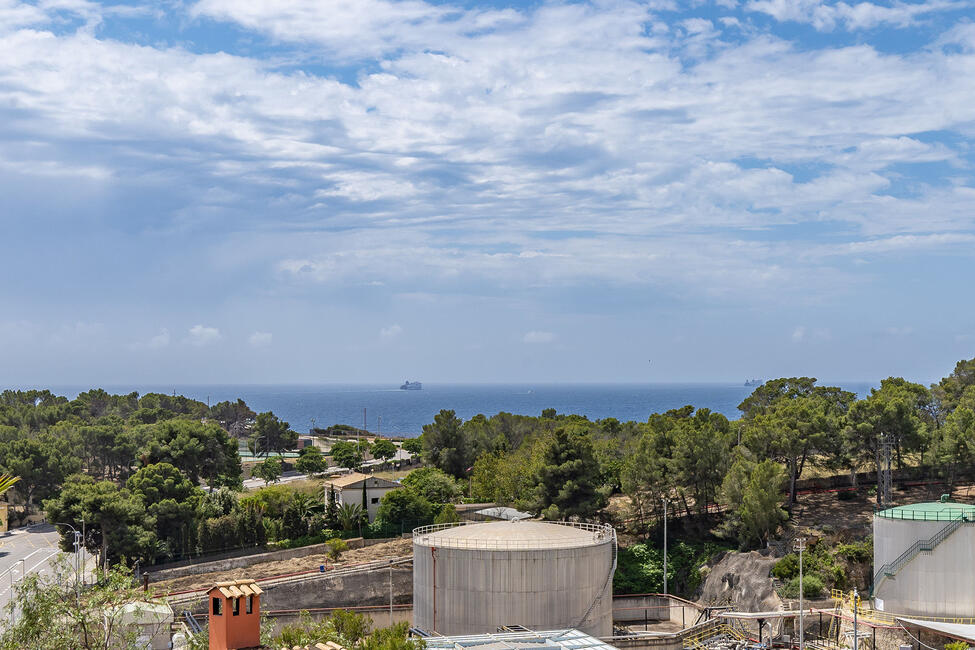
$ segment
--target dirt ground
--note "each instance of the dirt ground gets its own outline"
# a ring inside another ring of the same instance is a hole
[[[331,564],[324,553],[288,560],[266,562],[239,569],[200,574],[151,583],[151,587],[158,593],[163,593],[209,587],[220,581],[248,578],[257,579],[307,570],[317,569],[322,564]],[[412,553],[412,539],[403,539],[374,545],[358,549],[351,549],[342,554],[339,564],[346,565],[408,555]]]
[[[859,536],[872,534],[872,519],[876,502],[874,497],[861,494],[855,499],[847,501],[839,499],[836,492],[822,492],[811,494],[800,494],[793,512],[792,527],[798,531],[809,529],[821,531],[830,526],[834,532]],[[944,483],[932,483],[925,485],[915,485],[900,487],[895,486],[892,495],[895,505],[901,505],[938,500],[947,489]],[[956,485],[951,494],[951,500],[961,503],[975,503],[975,484]]]

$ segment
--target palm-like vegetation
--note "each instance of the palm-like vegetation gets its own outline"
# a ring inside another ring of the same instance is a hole
[[[20,479],[20,477],[12,476],[8,474],[2,474],[0,477],[0,496],[1,496],[14,486]]]

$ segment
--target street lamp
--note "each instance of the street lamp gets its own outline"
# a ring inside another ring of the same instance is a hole
[[[76,587],[79,580],[79,549],[81,546],[81,533],[71,524],[63,522],[53,524],[56,525],[68,526],[74,533],[75,560],[76,578]]]
[[[806,547],[806,538],[800,537],[795,540],[795,548],[799,554],[799,650],[804,650],[804,632],[803,575],[803,560],[802,562],[803,552]]]

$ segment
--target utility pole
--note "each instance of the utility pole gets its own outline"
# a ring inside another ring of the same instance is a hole
[[[859,596],[856,588],[854,588],[853,595],[853,604],[854,626],[854,631],[853,650],[858,650],[858,610]]]
[[[668,595],[667,564],[667,500],[665,497],[663,500],[664,515],[663,540],[663,567],[664,589],[664,596]]]
[[[393,572],[393,568],[392,561],[390,561],[389,566],[389,625],[392,626],[393,624],[393,577],[392,579]]]
[[[801,537],[796,539],[795,543],[795,547],[799,554],[799,650],[804,650],[804,611],[803,588],[803,552],[806,547],[806,538]]]

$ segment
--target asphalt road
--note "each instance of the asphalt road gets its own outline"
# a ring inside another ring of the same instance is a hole
[[[53,526],[43,524],[20,529],[0,535],[0,627],[5,626],[8,618],[5,611],[12,594],[11,589],[11,580],[14,584],[23,578],[24,573],[50,573],[51,562],[59,552],[57,545],[58,535]]]

